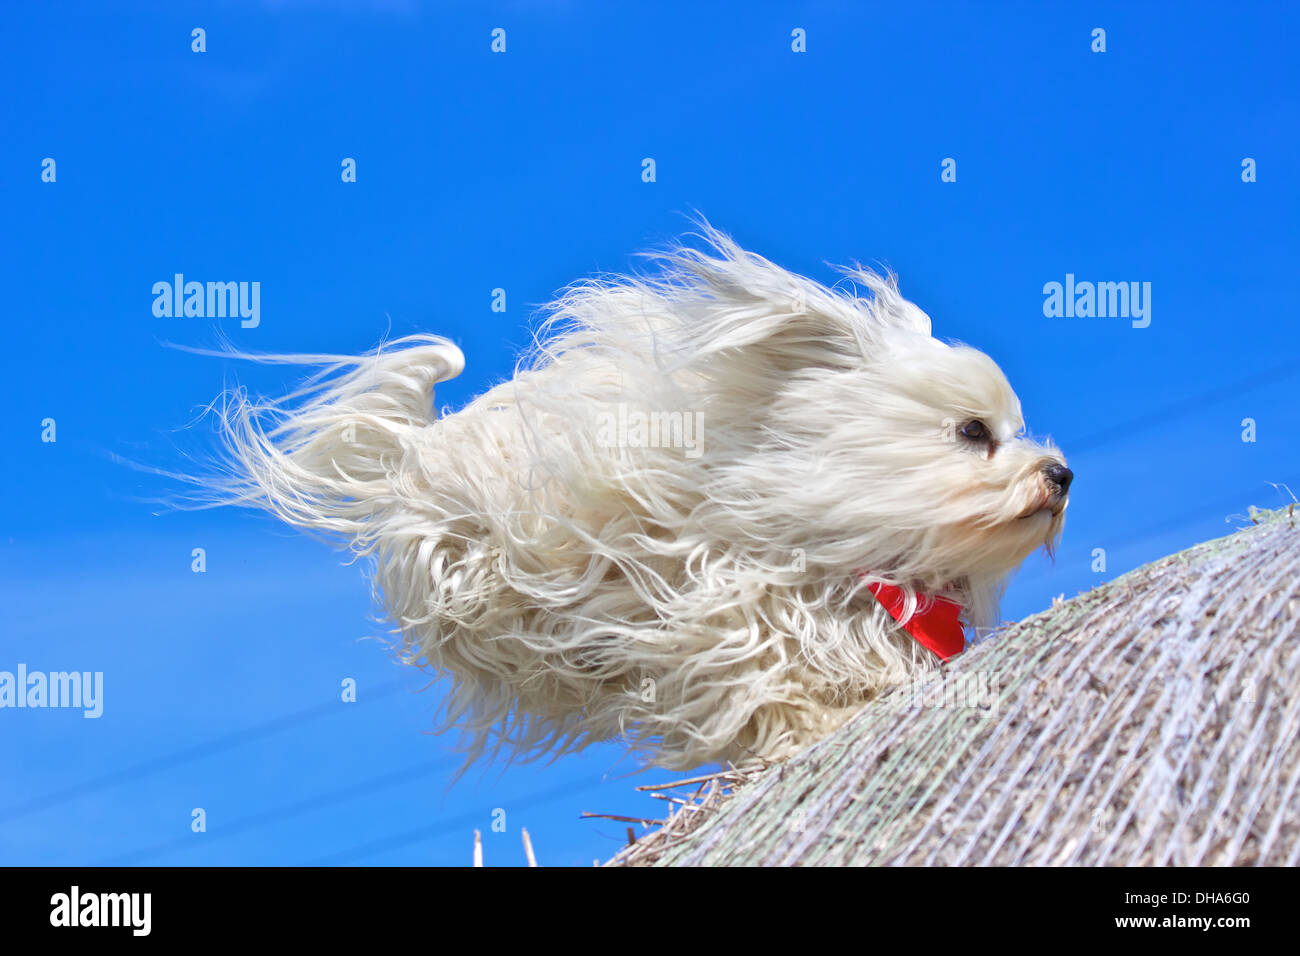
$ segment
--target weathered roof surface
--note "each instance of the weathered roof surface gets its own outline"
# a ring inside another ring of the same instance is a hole
[[[789,761],[747,777],[727,796],[715,786],[701,811],[678,811],[679,822],[625,850],[610,863],[673,865],[1124,865],[1300,864],[1300,532],[1295,515],[1255,511],[1259,525],[1165,558],[1025,620],[965,653],[921,688],[904,688],[870,705],[840,730]]]

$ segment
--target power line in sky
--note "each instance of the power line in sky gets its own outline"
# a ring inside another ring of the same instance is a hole
[[[1221,400],[1242,394],[1260,386],[1284,380],[1300,371],[1300,359],[1292,359],[1284,363],[1224,385],[1220,385],[1194,396],[1179,400],[1162,408],[1070,441],[1068,451],[1072,455],[1118,441],[1152,425],[1167,421]]]
[[[241,746],[247,743],[274,735],[355,705],[332,700],[188,747],[118,769],[57,791],[39,796],[0,810],[0,824],[115,786]],[[406,683],[399,679],[376,686],[358,697],[359,704],[389,697],[404,687]]]
[[[435,760],[400,770],[386,773],[292,802],[283,806],[263,811],[219,825],[201,834],[187,833],[180,837],[118,855],[104,861],[97,865],[112,866],[135,865],[145,860],[181,850],[201,848],[214,841],[231,837],[254,829],[337,804],[362,795],[412,781],[444,769],[449,761]]]

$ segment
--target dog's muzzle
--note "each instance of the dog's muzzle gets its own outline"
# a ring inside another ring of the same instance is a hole
[[[1051,463],[1044,467],[1042,473],[1044,483],[1046,487],[1048,500],[1045,507],[1051,509],[1053,515],[1059,514],[1063,508],[1074,476],[1072,470],[1063,464],[1059,463]]]
[[[1045,480],[1056,495],[1063,497],[1067,494],[1073,478],[1073,471],[1062,464],[1052,464],[1045,467],[1043,471]]]
[[[1047,511],[1054,517],[1058,516],[1064,509],[1068,499],[1068,492],[1074,476],[1072,470],[1062,463],[1053,461],[1044,464],[1039,471],[1039,490],[1036,499],[1019,517],[1023,519]]]

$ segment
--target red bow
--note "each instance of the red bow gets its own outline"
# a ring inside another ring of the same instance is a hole
[[[935,596],[929,599],[929,607],[926,609],[926,598],[920,598],[917,612],[901,626],[920,643],[946,661],[964,650],[965,643],[964,630],[959,619],[961,605],[948,599]],[[898,622],[904,611],[906,598],[903,590],[895,586],[877,582],[867,586],[893,618]]]

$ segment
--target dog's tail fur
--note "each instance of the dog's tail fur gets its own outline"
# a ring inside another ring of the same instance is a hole
[[[410,471],[401,467],[408,456],[418,454],[421,439],[435,419],[433,386],[458,376],[464,367],[464,355],[452,341],[434,335],[414,335],[394,341],[364,356],[310,355],[236,355],[257,361],[322,367],[297,390],[281,399],[250,401],[243,389],[227,391],[216,409],[227,460],[221,474],[204,479],[208,503],[259,507],[300,528],[342,535],[356,553],[370,553],[379,530],[374,520],[379,509],[394,498],[393,477]]]

